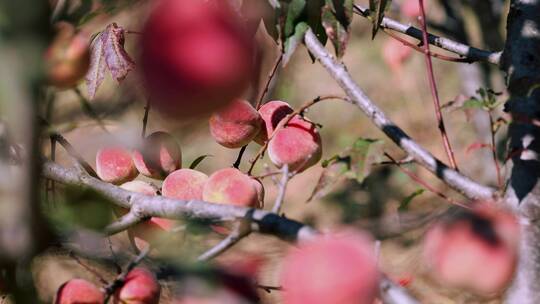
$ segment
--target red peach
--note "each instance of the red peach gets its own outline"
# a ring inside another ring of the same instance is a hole
[[[203,188],[203,200],[215,203],[228,204],[246,207],[256,207],[260,204],[259,199],[259,193],[255,183],[251,177],[234,168],[225,168],[217,171],[210,176]]]
[[[154,132],[145,139],[142,149],[133,151],[133,160],[137,169],[141,174],[151,178],[160,179],[181,167],[181,149],[173,136],[165,132]]]
[[[154,108],[165,114],[178,117],[190,117],[211,112],[227,104],[240,95],[249,84],[255,69],[254,58],[255,51],[250,37],[237,15],[218,0],[203,1],[197,0],[161,0],[153,9],[144,27],[141,42],[141,66],[142,76]]]
[[[481,206],[471,211],[467,211],[454,218],[437,222],[429,230],[424,240],[423,253],[424,260],[437,279],[448,286],[466,289],[479,294],[490,294],[502,291],[512,279],[517,261],[517,243],[519,239],[519,226],[513,215],[506,211],[492,207]]]
[[[93,284],[85,280],[81,279],[72,279],[61,285],[57,292],[54,303],[57,304],[104,304],[104,294]]]
[[[107,147],[99,150],[96,156],[96,170],[98,177],[104,181],[116,184],[120,184],[134,179],[138,174],[137,170],[133,162],[130,151],[120,147]]]
[[[154,274],[151,272],[143,268],[135,268],[127,274],[124,285],[115,292],[113,304],[158,304],[160,297],[161,287]]]
[[[284,127],[276,131],[268,146],[268,154],[271,161],[279,168],[287,164],[290,171],[302,171],[315,164],[319,161],[322,155],[322,145],[320,136],[314,124],[305,120],[299,116],[296,116]]]
[[[412,53],[412,49],[401,42],[392,38],[387,40],[386,40],[383,46],[383,58],[386,64],[390,67],[393,72],[401,72],[403,63],[410,57]]]
[[[213,114],[210,118],[209,122],[211,135],[219,144],[228,148],[238,148],[247,144],[256,137],[262,127],[262,120],[259,114],[248,101],[241,99],[236,99],[224,108]]]
[[[46,51],[45,56],[45,61],[47,78],[49,83],[59,88],[69,88],[75,86],[86,74],[89,68],[90,62],[90,53],[89,49],[90,43],[90,38],[88,34],[84,32],[76,32],[75,28],[70,24],[66,22],[60,22],[56,25],[57,29],[57,35]]]
[[[379,286],[379,274],[372,244],[367,236],[358,232],[347,231],[346,233],[322,235],[300,244],[298,248],[291,249],[284,259],[281,277],[281,285],[284,289],[283,296],[283,304],[299,304],[303,303],[318,304],[334,303],[339,304],[372,304],[378,294]]]
[[[288,103],[277,100],[273,100],[275,101],[270,101],[262,105],[259,110],[260,115],[264,122],[264,130],[261,130],[256,138],[256,142],[262,145],[268,138],[272,133],[281,120],[285,118],[289,114],[293,112],[293,110]]]
[[[183,200],[202,200],[203,187],[208,179],[207,175],[198,171],[190,169],[181,169],[173,172],[166,177],[162,185],[162,196]]]

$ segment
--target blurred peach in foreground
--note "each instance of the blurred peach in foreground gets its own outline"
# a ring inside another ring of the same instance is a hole
[[[114,296],[114,304],[158,304],[160,299],[161,287],[154,274],[146,269],[138,267],[130,271],[127,275],[124,283],[116,292]]]
[[[85,280],[81,279],[71,279],[65,283],[58,289],[54,303],[57,304],[104,304],[104,294],[93,284]]]

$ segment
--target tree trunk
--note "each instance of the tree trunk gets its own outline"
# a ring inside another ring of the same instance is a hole
[[[513,166],[505,199],[508,205],[517,210],[520,217],[522,235],[520,243],[520,260],[514,281],[507,294],[507,302],[524,304],[531,303],[540,303],[540,221],[540,182],[540,89],[540,0],[512,0],[507,23],[507,38],[502,60],[501,68],[506,72],[508,88],[510,97],[505,106],[505,110],[511,113],[513,120],[509,128],[510,150]]]

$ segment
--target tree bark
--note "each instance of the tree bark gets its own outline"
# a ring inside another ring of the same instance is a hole
[[[511,113],[513,119],[509,128],[510,150],[513,165],[506,195],[506,203],[519,213],[522,233],[520,243],[520,260],[514,281],[507,293],[506,299],[508,303],[540,303],[540,223],[540,162],[539,158],[540,150],[540,41],[540,0],[512,0],[507,23],[507,39],[502,58],[501,67],[507,76],[507,83],[510,97],[505,106],[505,110]]]

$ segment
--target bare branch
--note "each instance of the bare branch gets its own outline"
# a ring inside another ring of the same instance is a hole
[[[272,212],[278,214],[280,212],[284,199],[288,182],[290,177],[289,174],[289,169],[288,165],[284,165],[282,169],[282,178],[279,184],[279,192],[273,207]]]
[[[402,149],[415,159],[418,163],[438,177],[453,189],[461,193],[471,199],[493,199],[497,197],[495,189],[480,184],[452,169],[447,166],[413,140],[401,129],[392,122],[369,98],[359,87],[354,81],[343,64],[339,63],[320,43],[314,33],[309,28],[305,35],[305,44],[311,53],[327,70],[330,74],[338,83],[350,98],[368,117],[371,121]]]
[[[141,222],[145,218],[139,217],[136,213],[131,211],[106,227],[104,232],[108,235],[112,235],[118,233],[127,229]]]
[[[429,43],[440,48],[467,58],[473,61],[482,61],[497,65],[500,65],[501,52],[494,52],[483,50],[442,37],[430,34],[428,36]],[[412,26],[403,24],[395,20],[385,17],[384,17],[381,23],[381,27],[399,32],[407,35],[420,41],[422,41],[422,31],[419,29]],[[355,5],[355,13],[366,18],[369,16],[369,10],[361,5]]]
[[[212,259],[216,257],[226,251],[237,243],[242,239],[247,236],[251,233],[251,231],[248,220],[243,220],[243,221],[236,223],[235,226],[230,234],[216,245],[201,255],[196,259],[199,261],[207,261]]]

